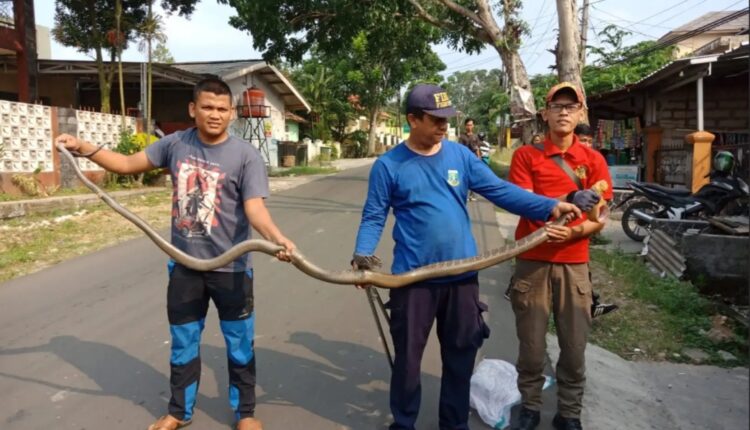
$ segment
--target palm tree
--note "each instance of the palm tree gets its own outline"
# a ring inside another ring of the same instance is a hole
[[[150,136],[151,132],[152,84],[152,44],[155,42],[162,43],[166,43],[167,36],[163,31],[163,22],[162,17],[158,14],[154,14],[152,10],[152,5],[153,1],[149,1],[147,17],[139,27],[138,32],[141,38],[138,48],[140,52],[147,52],[147,95],[146,118],[146,134]]]
[[[329,110],[329,106],[332,101],[329,92],[329,87],[334,78],[324,65],[318,63],[315,68],[307,73],[303,73],[298,76],[300,80],[302,92],[306,98],[310,101],[314,111],[318,114],[318,119],[317,128],[314,120],[313,124],[313,133],[317,130],[318,138],[324,139],[328,137],[329,129],[328,118]]]
[[[122,55],[124,40],[121,29],[122,23],[122,0],[116,0],[115,7],[115,17],[116,27],[115,31],[116,37],[116,47],[118,66],[119,90],[121,113],[120,111],[121,119],[121,127],[120,131],[124,132],[126,127],[124,89],[123,74],[122,59]]]

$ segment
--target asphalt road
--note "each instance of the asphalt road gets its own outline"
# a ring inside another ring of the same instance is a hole
[[[7,430],[64,429],[144,429],[157,417],[165,413],[169,396],[168,387],[169,334],[166,316],[166,257],[147,239],[136,239],[0,285],[0,428]],[[255,256],[256,349],[258,372],[258,416],[269,429],[382,429],[389,423],[388,384],[390,373],[364,293],[351,287],[322,284],[267,256]],[[366,188],[368,167],[345,171],[274,195],[267,202],[277,223],[305,254],[323,267],[345,269],[352,250]],[[193,429],[228,429],[233,420],[227,399],[226,355],[214,308],[210,309],[201,350],[203,370]],[[502,298],[511,266],[504,264],[481,272],[482,299],[491,307],[485,318],[493,330],[480,355],[514,362],[518,348],[510,305]],[[437,429],[437,402],[439,390],[440,361],[437,339],[430,339],[423,364],[423,399],[418,429]],[[495,247],[502,243],[491,204],[483,201],[469,204],[480,250]],[[388,226],[378,251],[388,265],[393,244]],[[548,391],[541,430],[546,429],[554,411],[554,393]],[[474,429],[488,428],[473,415],[471,423]]]

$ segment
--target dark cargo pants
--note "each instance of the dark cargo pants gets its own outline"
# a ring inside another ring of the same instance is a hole
[[[553,312],[560,351],[560,355],[556,368],[558,391],[558,411],[563,417],[580,418],[585,382],[585,349],[591,325],[592,288],[587,264],[563,264],[517,259],[511,300],[516,319],[516,328],[520,346],[517,364],[518,386],[524,407],[534,410],[540,410],[542,405],[542,392],[546,352],[546,337],[550,311]]]
[[[244,272],[198,272],[170,262],[169,268],[170,278],[167,290],[167,310],[171,333],[170,382],[172,396],[169,403],[169,414],[178,419],[188,421],[192,419],[194,406],[196,401],[201,372],[200,341],[209,302],[213,301],[219,314],[220,326],[227,348],[227,364],[229,376],[229,402],[237,420],[254,415],[255,406],[256,364],[254,350],[254,308],[252,271]]]
[[[395,351],[395,357],[390,389],[390,404],[394,422],[389,428],[393,430],[414,430],[419,410],[421,397],[420,371],[423,353],[434,320],[437,320],[437,335],[440,342],[442,365],[442,373],[439,406],[439,429],[444,430],[468,429],[470,380],[477,351],[489,334],[489,329],[480,314],[488,308],[479,301],[477,275],[459,281],[448,283],[418,283],[404,288],[391,290],[388,306],[391,311],[390,329]]]

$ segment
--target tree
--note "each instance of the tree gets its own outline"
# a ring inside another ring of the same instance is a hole
[[[117,49],[126,49],[128,43],[133,40],[137,24],[143,21],[147,14],[147,7],[151,0],[55,0],[55,22],[52,32],[54,38],[61,44],[75,48],[79,51],[93,56],[97,67],[102,112],[111,112],[110,99],[113,78],[116,68]],[[190,16],[198,0],[162,0],[160,3],[163,9],[169,13],[176,12],[183,16]],[[115,15],[117,3],[121,4],[121,27],[118,33]]]
[[[63,45],[77,48],[80,52],[87,53],[93,52],[97,67],[101,100],[101,112],[110,112],[110,97],[112,80],[116,67],[116,57],[118,43],[124,48],[133,35],[135,23],[143,19],[145,12],[139,7],[141,2],[123,0],[121,7],[122,16],[120,33],[116,31],[117,24],[115,18],[116,0],[57,0],[55,7],[55,24],[52,32],[55,39]],[[107,54],[109,59],[106,64],[104,58]]]
[[[523,121],[524,139],[530,140],[533,129],[533,121],[525,121],[536,117],[536,108],[533,103],[532,88],[527,72],[519,53],[522,35],[529,35],[528,25],[519,17],[522,0],[499,0],[495,3],[497,14],[502,16],[503,27],[499,26],[494,17],[494,13],[488,0],[406,0],[413,8],[418,18],[443,30],[443,40],[447,41],[453,48],[461,49],[467,52],[475,52],[488,45],[497,52],[501,60],[510,85],[511,96],[510,103],[510,111],[516,121]]]
[[[138,32],[141,39],[138,47],[140,52],[146,52],[147,56],[147,102],[145,107],[146,113],[146,134],[151,135],[152,99],[152,44],[155,40],[158,43],[166,43],[167,37],[163,31],[162,20],[160,15],[153,13],[151,0],[148,0],[147,16],[138,28]]]
[[[502,72],[499,68],[490,70],[480,70],[457,72],[449,76],[445,82],[445,86],[451,96],[453,102],[457,109],[464,113],[464,116],[474,119],[477,131],[486,131],[489,141],[495,141],[497,130],[496,120],[499,115],[509,112],[509,100],[506,93],[500,84]]]
[[[366,33],[362,31],[352,39],[352,43],[344,62],[348,64],[347,80],[353,93],[359,96],[359,102],[365,109],[370,127],[368,138],[368,154],[376,153],[376,126],[381,112],[388,101],[393,98],[402,87],[414,81],[437,82],[441,79],[437,73],[445,68],[444,64],[431,49],[425,38],[420,47],[416,42],[420,39],[419,29],[396,26],[383,32]]]
[[[121,30],[122,24],[122,0],[116,0],[115,7],[115,21],[116,25],[115,29],[115,33],[117,37],[115,47],[118,66],[118,79],[120,106],[121,126],[120,130],[124,131],[126,126],[124,89],[124,85],[122,61],[122,55],[124,40]]]
[[[322,56],[314,50],[311,57],[303,61],[300,66],[292,70],[291,77],[310,104],[313,110],[319,118],[314,123],[314,137],[326,140],[332,138],[340,141],[344,140],[346,127],[349,121],[356,117],[355,107],[347,99],[351,94],[346,78],[346,71],[344,65],[340,62]]]
[[[594,94],[619,88],[627,84],[635,82],[672,61],[673,47],[664,48],[646,55],[637,56],[627,61],[622,60],[653,46],[656,41],[645,41],[626,47],[622,47],[623,39],[631,33],[619,29],[613,25],[608,25],[599,34],[603,46],[595,47],[590,47],[591,52],[598,56],[593,65],[585,67],[583,74],[584,87],[589,94]]]
[[[422,79],[436,79],[436,73],[445,67],[431,49],[431,44],[439,40],[439,35],[435,29],[397,11],[402,0],[382,0],[375,2],[363,2],[351,0],[268,0],[264,1],[242,0],[226,0],[238,13],[229,21],[239,29],[249,31],[253,36],[254,47],[263,52],[266,61],[277,62],[283,58],[293,64],[299,63],[312,48],[332,61],[343,61],[349,67],[346,80],[364,109],[371,125],[368,139],[369,153],[375,152],[375,123],[386,101],[394,97],[402,87],[412,81]]]
[[[583,87],[588,94],[596,94],[617,89],[638,81],[672,61],[673,48],[669,47],[654,52],[647,55],[636,56],[625,62],[622,58],[628,58],[653,46],[656,41],[643,41],[627,47],[622,46],[623,40],[629,33],[613,25],[604,28],[598,35],[602,42],[602,46],[590,46],[589,50],[597,56],[593,64],[585,67],[582,75]],[[532,76],[532,83],[535,89],[534,94],[537,104],[544,104],[545,90],[555,83],[558,78],[554,73]]]
[[[175,60],[171,52],[166,45],[166,43],[158,42],[154,48],[152,53],[152,57],[153,61],[158,63],[165,64],[171,64],[175,62]]]
[[[576,17],[576,0],[557,0],[558,24],[559,22],[558,43],[556,53],[556,63],[559,80],[564,81],[573,82],[581,88],[583,88],[581,77],[581,73],[582,69],[579,52],[580,37]]]
[[[518,16],[521,4],[520,0],[500,0],[496,3],[504,23],[502,29],[497,23],[488,0],[386,0],[370,1],[348,0],[220,0],[233,6],[238,12],[230,21],[235,27],[252,32],[255,48],[266,52],[266,59],[286,57],[299,59],[315,43],[326,53],[342,49],[361,31],[366,31],[369,38],[373,29],[372,23],[381,23],[391,29],[394,23],[403,28],[423,28],[425,24],[438,32],[431,37],[448,42],[453,47],[468,52],[479,52],[483,46],[489,45],[498,53],[511,83],[512,93],[511,109],[517,119],[532,119],[536,112],[531,95],[531,88],[527,73],[518,52],[521,36],[528,33],[528,28]]]

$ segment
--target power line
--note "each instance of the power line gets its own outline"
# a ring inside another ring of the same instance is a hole
[[[747,8],[737,11],[690,31],[664,39],[662,42],[658,42],[650,47],[623,58],[615,62],[615,64],[631,60],[640,56],[645,55],[658,50],[675,44],[711,30],[735,19],[745,16],[750,12],[750,8]],[[732,7],[733,5],[728,6]]]
[[[464,71],[461,69],[464,69],[482,64],[486,64],[492,62],[499,61],[499,58],[493,56],[492,58],[487,58],[479,60],[475,62],[454,67],[448,68],[443,72],[449,72]]]
[[[632,34],[638,34],[649,38],[655,40],[659,38],[659,37],[644,33],[634,29],[631,27],[625,27],[614,23],[605,19],[600,16],[594,16],[593,14],[590,16],[594,17],[602,22],[613,26],[626,31]]]
[[[594,7],[597,11],[605,14],[612,18],[626,22],[630,24],[630,26],[638,25],[642,25],[652,27],[657,27],[669,30],[673,27],[662,26],[658,26],[653,24],[644,23],[645,19],[638,21],[634,21],[623,18],[601,9]],[[681,3],[683,3],[686,1],[692,1],[690,0],[686,0]],[[624,28],[626,27],[621,27]]]
[[[658,39],[658,37],[651,36],[634,29],[633,27],[637,25],[642,25],[652,27],[656,27],[691,9],[686,7],[681,9],[681,12],[655,24],[646,22],[650,19],[666,12],[674,10],[678,6],[683,5],[694,0],[680,0],[679,2],[667,8],[653,14],[639,21],[630,21],[605,11],[597,7],[593,7],[598,11],[604,13],[615,18],[616,19],[631,22],[631,25],[627,26],[621,26],[602,19],[601,20],[626,30],[631,31],[631,35],[624,38],[627,39],[634,37],[633,33],[644,35],[652,39]],[[691,7],[697,6],[708,0],[700,0],[699,2]],[[670,30],[673,28],[663,27]]]
[[[657,23],[656,25],[659,25],[669,21],[678,16],[690,11],[692,9],[686,8],[681,11],[674,15],[673,15],[666,19]],[[706,2],[708,0],[703,0],[693,6],[694,7],[695,7]]]
[[[637,24],[652,25],[644,22],[661,14],[674,9],[676,7],[694,0],[680,0],[679,2],[667,8],[653,14],[633,24]],[[613,15],[610,15],[617,19],[625,19]],[[602,11],[597,7],[593,7],[600,11]]]
[[[553,14],[549,20],[548,20],[544,34],[548,34],[547,33],[552,27],[554,19],[556,16],[556,14]],[[544,39],[540,39],[534,46],[534,51],[529,55],[533,56],[538,52],[539,46],[543,40]],[[531,68],[535,63],[541,55],[539,55],[533,61],[527,68]],[[552,39],[556,38],[556,36],[553,36]]]
[[[538,23],[545,5],[546,5],[547,1],[548,0],[543,0],[543,1],[540,6],[539,10],[533,24],[531,28],[530,33],[532,35]]]
[[[452,63],[450,68],[447,69],[447,70],[460,68],[465,67],[469,64],[477,63],[475,62],[485,60],[488,58],[482,58],[482,53],[478,56],[469,56],[462,58],[458,61]]]

